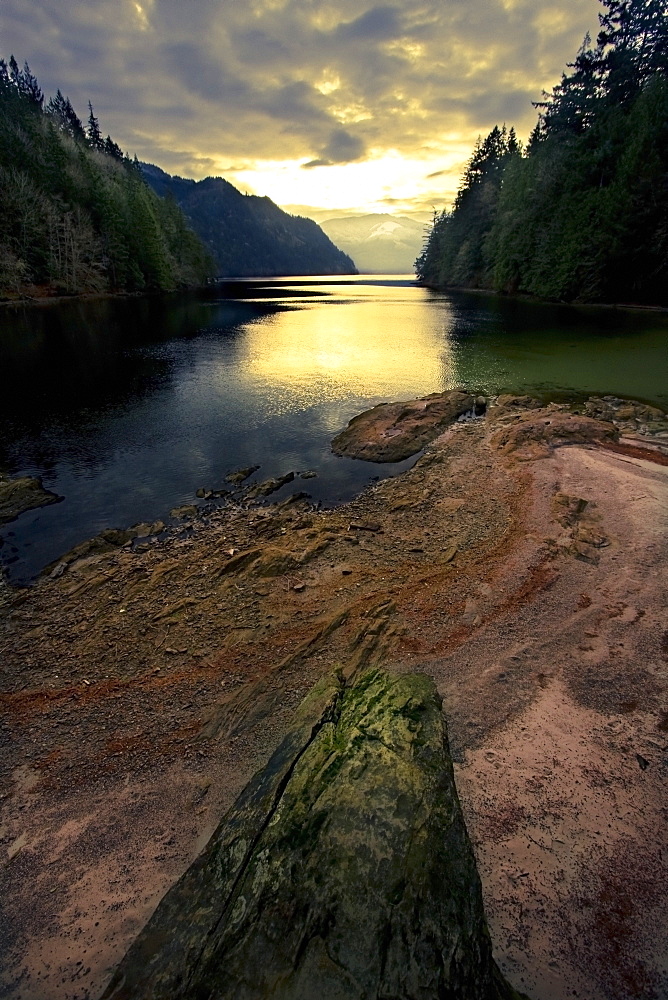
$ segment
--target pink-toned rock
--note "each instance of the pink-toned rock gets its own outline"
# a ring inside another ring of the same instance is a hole
[[[442,393],[433,393],[428,396],[410,401],[380,404],[352,419],[345,430],[335,437],[332,443],[332,451],[337,455],[377,462],[397,462],[417,453],[441,433],[462,414],[473,408],[476,399],[470,394],[457,389]]]
[[[493,446],[504,454],[513,454],[521,460],[529,460],[548,456],[555,447],[572,444],[603,444],[617,441],[620,432],[613,424],[566,412],[542,409],[519,414],[511,421],[504,424],[492,433],[490,441]]]

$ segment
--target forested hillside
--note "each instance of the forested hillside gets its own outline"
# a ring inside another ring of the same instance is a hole
[[[26,63],[21,70],[12,56],[9,65],[0,59],[0,219],[3,225],[0,246],[0,296],[13,297],[25,294],[91,293],[107,291],[167,290],[201,284],[212,271],[212,262],[175,202],[157,197],[144,180],[137,162],[130,160],[110,137],[103,138],[92,105],[85,128],[68,99],[59,92],[46,103],[39,84]]]
[[[336,247],[315,222],[307,218],[289,215],[267,197],[243,194],[221,177],[211,177],[198,181],[170,175],[152,164],[141,164],[146,178],[158,194],[174,198],[186,214],[194,229],[216,261],[216,273],[220,276],[254,276],[338,274],[356,273],[354,261]]]
[[[523,292],[550,299],[668,304],[668,18],[666,0],[601,0],[600,31],[594,45],[588,36],[558,85],[537,104],[539,119],[525,149],[517,140],[513,130],[495,127],[484,140],[478,140],[452,209],[436,215],[422,254],[415,263],[418,277],[429,285],[491,288],[503,292]]]

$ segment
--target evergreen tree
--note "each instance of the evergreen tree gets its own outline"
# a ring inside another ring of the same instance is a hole
[[[599,16],[600,32],[597,40],[599,50],[603,55],[606,77],[606,89],[611,103],[625,102],[633,98],[654,74],[668,74],[668,19],[665,0],[600,0],[607,11]]]
[[[590,36],[586,35],[574,62],[567,65],[575,72],[568,75],[563,74],[560,83],[554,87],[550,95],[544,93],[544,100],[533,105],[541,110],[541,125],[544,134],[559,133],[565,135],[578,136],[588,129],[594,121],[601,90],[602,55],[600,49],[592,50]]]
[[[104,150],[108,155],[121,162],[123,161],[124,156],[123,151],[119,145],[113,141],[108,134],[104,141]]]
[[[105,145],[101,133],[98,120],[94,113],[92,104],[89,99],[88,104],[89,111],[88,124],[86,131],[86,136],[89,146],[93,149],[103,151]]]
[[[40,109],[42,108],[43,100],[43,94],[35,76],[30,71],[27,61],[24,64],[23,70],[19,69],[16,59],[12,54],[9,62],[10,72],[10,78],[20,95]]]
[[[513,131],[496,130],[476,145],[451,212],[436,216],[427,244],[416,264],[419,275],[425,282],[444,285],[482,285],[510,292],[524,292],[552,299],[668,303],[668,19],[665,0],[601,0],[605,11],[600,17],[601,30],[594,47],[587,36],[560,83],[538,105],[539,117],[523,155]]]
[[[78,117],[68,97],[64,97],[58,88],[55,98],[51,98],[47,105],[46,111],[54,120],[60,129],[71,138],[82,142],[86,141],[86,134],[82,122]]]
[[[200,242],[190,231],[179,209],[173,205],[163,208],[161,201],[146,185],[138,168],[109,136],[103,142],[91,104],[87,135],[71,104],[59,89],[44,108],[41,88],[27,65],[20,69],[13,55],[8,64],[0,59],[0,216],[3,221],[3,239],[0,246],[0,295],[19,294],[28,286],[41,285],[49,292],[72,293],[111,290],[163,290],[201,283],[211,271],[211,264]]]

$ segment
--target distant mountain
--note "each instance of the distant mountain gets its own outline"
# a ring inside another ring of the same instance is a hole
[[[320,223],[322,230],[343,250],[353,257],[359,270],[363,273],[413,273],[414,263],[421,252],[424,236],[424,224],[407,217],[378,214],[334,218]]]
[[[169,175],[157,166],[142,163],[141,167],[146,180],[158,195],[173,198],[182,209],[194,229],[214,258],[218,276],[267,276],[309,274],[346,274],[357,273],[353,260],[337,248],[313,220],[285,213],[268,198],[243,194],[223,178],[211,177],[197,181]]]

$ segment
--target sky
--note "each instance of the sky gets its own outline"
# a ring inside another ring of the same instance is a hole
[[[60,88],[84,120],[90,99],[102,129],[132,155],[185,177],[223,176],[241,190],[271,197],[280,207],[321,221],[335,216],[381,212],[423,219],[451,203],[476,138],[505,121],[525,140],[537,117],[531,102],[555,84],[589,31],[596,36],[598,0],[415,0],[411,3],[376,0],[0,0],[0,55],[28,62],[48,97]]]

